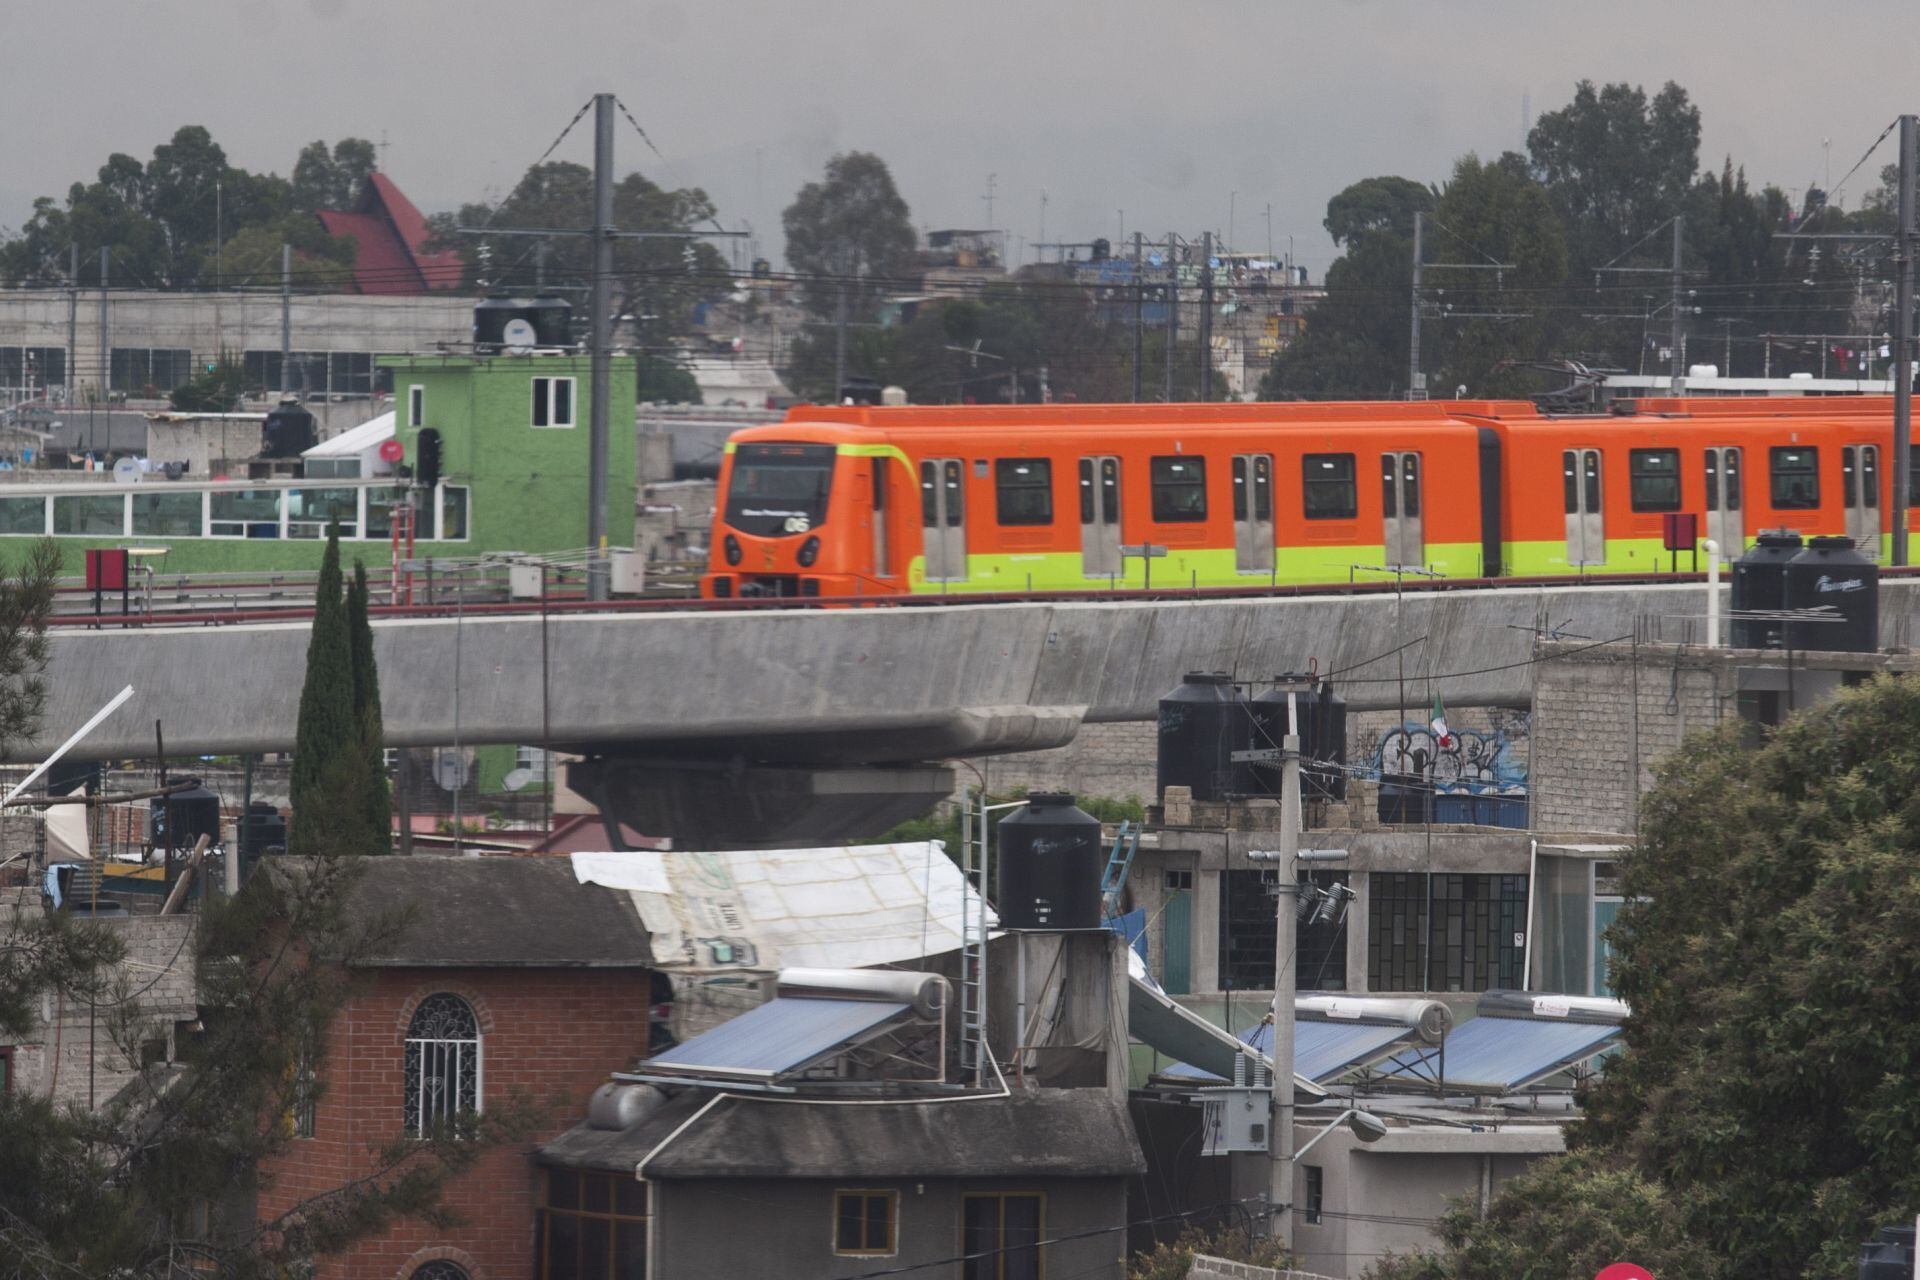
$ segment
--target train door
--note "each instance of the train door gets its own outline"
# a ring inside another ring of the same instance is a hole
[[[1120,507],[1120,461],[1114,456],[1081,457],[1078,464],[1083,571],[1085,577],[1116,579],[1123,571],[1121,552],[1122,534]]]
[[[965,532],[964,465],[962,459],[935,459],[922,460],[920,471],[925,578],[929,581],[964,581],[967,576],[967,554]]]
[[[1725,560],[1736,560],[1745,550],[1743,499],[1743,467],[1742,450],[1734,447],[1710,447],[1705,450],[1704,472],[1706,503],[1706,536],[1718,545]]]
[[[1566,518],[1567,562],[1570,567],[1601,565],[1605,563],[1605,534],[1601,482],[1601,455],[1597,449],[1576,449],[1563,452],[1563,489]]]
[[[871,508],[869,513],[872,529],[872,573],[877,579],[891,576],[889,559],[888,526],[890,515],[888,499],[888,458],[877,456],[871,459]]]
[[[1425,564],[1422,507],[1420,454],[1415,453],[1384,453],[1381,458],[1384,556],[1388,567],[1419,567]]]
[[[1236,570],[1240,572],[1272,572],[1275,566],[1275,547],[1272,493],[1272,456],[1263,454],[1235,456],[1232,461],[1233,509],[1235,536]]]
[[[1877,558],[1880,551],[1881,527],[1879,505],[1878,446],[1864,444],[1842,447],[1842,483],[1847,535],[1860,553],[1870,558]]]

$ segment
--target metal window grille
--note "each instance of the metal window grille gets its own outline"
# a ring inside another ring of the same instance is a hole
[[[464,1113],[482,1109],[482,1058],[477,1019],[470,1005],[458,995],[442,992],[426,997],[415,1011],[407,1033],[404,1084],[407,1132],[418,1137],[426,1137],[437,1127]]]
[[[1436,874],[1430,879],[1421,873],[1373,873],[1370,878],[1369,937],[1369,989],[1375,991],[1477,991],[1518,985],[1524,948],[1526,877],[1522,875]]]

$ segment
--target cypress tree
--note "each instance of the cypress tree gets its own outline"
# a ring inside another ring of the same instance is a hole
[[[369,852],[391,853],[392,811],[389,784],[384,761],[384,733],[377,667],[369,618],[370,590],[365,564],[357,560],[354,578],[348,590],[348,618],[351,646],[354,718],[360,734],[360,751],[365,781],[362,799],[368,826]]]
[[[306,674],[300,701],[290,782],[291,820],[287,853],[297,856],[314,856],[323,848],[325,831],[348,816],[325,810],[339,807],[340,789],[327,786],[329,775],[343,758],[358,752],[362,737],[355,713],[355,683],[348,615],[343,597],[337,522],[331,525],[316,590],[315,610],[310,634]]]

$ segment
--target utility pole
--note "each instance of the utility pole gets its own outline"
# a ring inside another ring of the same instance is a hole
[[[1673,221],[1671,280],[1671,360],[1670,395],[1679,396],[1684,393],[1684,367],[1683,360],[1684,322],[1682,308],[1682,259],[1684,219],[1677,214]]]
[[[1269,1192],[1270,1232],[1287,1254],[1292,1252],[1295,1021],[1294,1008],[1297,975],[1295,971],[1298,897],[1297,864],[1301,826],[1301,802],[1297,694],[1290,689],[1287,696],[1288,725],[1282,744],[1282,794],[1280,840],[1275,862],[1275,987],[1272,1010],[1273,1020],[1272,1085],[1269,1136]]]
[[[67,402],[71,405],[74,401],[78,383],[77,360],[78,243],[70,244],[69,265],[69,317],[65,377]]]
[[[290,290],[291,282],[290,261],[291,245],[283,242],[282,251],[281,280],[281,378],[280,392],[284,398],[290,391],[290,362],[291,340],[290,311]]]
[[[1899,226],[1895,246],[1897,277],[1895,332],[1893,480],[1892,564],[1909,564],[1908,530],[1911,496],[1911,404],[1913,373],[1913,301],[1916,176],[1916,127],[1920,120],[1909,114],[1900,117],[1900,149]]]
[[[839,403],[842,398],[846,381],[846,346],[848,315],[848,303],[845,271],[841,270],[836,287],[835,328],[834,403]]]
[[[614,96],[610,93],[595,94],[595,220],[592,232],[593,263],[590,308],[591,326],[588,557],[588,599],[603,602],[611,594],[607,559],[607,503],[609,452],[610,336],[609,279],[612,269]]]
[[[1410,400],[1425,398],[1425,386],[1420,357],[1421,335],[1421,310],[1423,213],[1417,209],[1414,213],[1412,253],[1411,316],[1409,382],[1406,396]]]
[[[1198,331],[1198,400],[1204,403],[1211,399],[1211,343],[1213,284],[1213,240],[1211,232],[1204,232],[1201,268],[1201,306]]]
[[[1142,235],[1137,229],[1134,235],[1133,264],[1134,283],[1132,349],[1132,403],[1140,403],[1142,396],[1142,340],[1144,285],[1142,277]]]
[[[100,373],[100,399],[104,404],[110,395],[111,368],[108,319],[109,247],[103,245],[100,251],[99,275],[100,293],[98,322]]]
[[[1175,252],[1175,236],[1171,231],[1168,235],[1168,280],[1165,290],[1167,310],[1165,363],[1165,402],[1170,404],[1175,401],[1174,388],[1175,349],[1177,345],[1179,293],[1178,268]]]

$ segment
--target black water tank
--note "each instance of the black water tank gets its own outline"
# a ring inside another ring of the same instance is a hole
[[[1231,761],[1232,752],[1249,749],[1253,738],[1249,699],[1226,673],[1189,672],[1181,684],[1158,701],[1157,790],[1162,797],[1169,786],[1189,787],[1193,800],[1218,800],[1229,794],[1256,794],[1261,787],[1251,766]]]
[[[1734,563],[1732,568],[1730,646],[1738,649],[1784,648],[1784,622],[1777,619],[1744,618],[1739,615],[1752,611],[1777,611],[1786,608],[1786,566],[1802,550],[1802,536],[1796,531],[1782,529],[1762,531],[1753,546]]]
[[[473,344],[476,354],[498,354],[507,348],[506,329],[514,320],[525,320],[532,329],[531,347],[571,347],[571,304],[563,298],[551,295],[533,296],[491,296],[475,306],[473,321]]]
[[[280,402],[267,416],[262,431],[262,445],[261,456],[267,458],[293,458],[314,447],[317,441],[314,416],[296,401],[290,398]]]
[[[1329,683],[1304,676],[1279,676],[1280,684],[1300,682],[1310,687],[1296,694],[1302,770],[1302,798],[1344,800],[1346,792],[1346,704]],[[1274,686],[1252,698],[1253,747],[1281,747],[1288,729],[1287,691]],[[1281,788],[1281,770],[1263,767],[1255,771],[1267,794],[1279,796]]]
[[[150,800],[150,835],[152,845],[157,848],[189,849],[203,833],[213,845],[221,843],[221,807],[218,795],[202,786]]]
[[[239,849],[243,859],[251,860],[270,850],[284,850],[287,839],[287,824],[274,805],[256,800],[236,821]]]
[[[1042,793],[1030,795],[1026,806],[1009,814],[999,823],[998,910],[1001,928],[1063,931],[1101,928],[1101,885],[1106,859],[1100,822],[1077,807],[1071,794]]]
[[[1829,607],[1838,611],[1840,621],[1794,621],[1787,623],[1785,641],[1788,648],[1840,652],[1878,652],[1878,566],[1857,551],[1851,538],[1843,536],[1817,536],[1785,567],[1786,607],[1796,610]]]
[[[1909,1280],[1913,1276],[1916,1235],[1915,1227],[1910,1225],[1881,1227],[1874,1239],[1861,1244],[1858,1275],[1859,1280]]]

